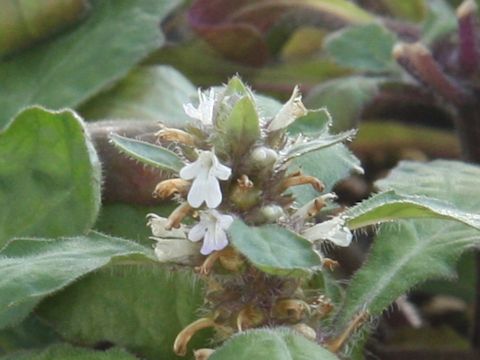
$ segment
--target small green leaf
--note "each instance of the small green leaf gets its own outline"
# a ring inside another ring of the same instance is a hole
[[[96,218],[100,203],[100,167],[97,156],[89,139],[85,135],[85,129],[82,121],[71,111],[52,112],[38,107],[34,107],[21,112],[0,134],[0,249],[11,237],[26,236],[51,237],[76,235],[83,233],[92,226]]]
[[[0,360],[136,360],[137,357],[128,353],[124,350],[116,348],[109,349],[105,351],[97,351],[73,346],[66,344],[60,344],[56,345],[53,345],[43,350],[29,351],[24,351],[7,355],[0,358]]]
[[[222,124],[222,137],[231,149],[231,152],[238,155],[245,153],[254,142],[260,138],[260,129],[259,118],[253,101],[249,96],[245,96],[237,101],[227,119]]]
[[[286,328],[279,328],[275,329],[259,329],[246,331],[234,336],[218,349],[210,356],[209,360],[228,360],[232,359],[239,360],[262,360],[266,359],[273,360],[335,360],[339,359],[334,354],[317,344],[307,339],[303,336]]]
[[[313,250],[312,245],[309,241],[288,230],[275,225],[267,225],[259,227],[252,227],[247,225],[240,220],[236,220],[229,229],[229,234],[233,245],[252,262],[255,266],[268,273],[276,275],[284,275],[297,276],[317,270],[321,265],[321,261],[319,255]]]
[[[176,336],[182,329],[197,319],[204,300],[203,283],[195,276],[191,270],[178,267],[170,267],[154,263],[134,265],[113,265],[91,274],[59,293],[45,300],[39,307],[37,311],[40,317],[53,327],[65,340],[90,346],[106,341],[125,348],[142,359],[155,360],[172,360],[179,359],[173,352],[173,344]],[[212,346],[207,339],[211,332],[203,331],[195,334],[189,345],[189,350]]]
[[[131,68],[163,43],[163,38],[158,25],[160,21],[180,1],[136,0],[91,0],[92,8],[88,18],[73,30],[0,63],[0,128],[20,109],[33,104],[38,104],[51,108],[75,107],[94,95],[107,86],[125,76]]]
[[[389,72],[395,70],[395,63],[392,57],[392,49],[396,41],[395,35],[381,25],[375,24],[370,24],[366,25],[358,26],[343,29],[331,35],[326,39],[325,48],[338,64],[358,70],[380,73]]]
[[[189,80],[173,68],[168,66],[144,66],[133,70],[126,78],[121,81],[112,89],[98,95],[81,107],[80,112],[87,120],[116,119],[122,119],[129,120],[134,119],[160,122],[166,126],[181,127],[191,120],[183,110],[182,105],[191,101],[191,97],[196,96],[196,90]]]
[[[15,239],[5,246],[0,253],[0,270],[3,275],[0,279],[0,291],[2,295],[0,299],[0,323],[3,323],[3,316],[7,315],[17,305],[21,305],[26,302],[32,305],[36,302],[40,301],[43,297],[61,289],[77,279],[81,276],[98,269],[109,263],[112,259],[120,257],[124,258],[130,255],[141,255],[145,259],[155,260],[153,251],[135,243],[123,239],[110,237],[92,232],[87,235],[69,238],[62,238],[57,240],[39,239]]]
[[[338,317],[337,330],[343,328],[354,315],[363,310],[368,310],[373,316],[378,315],[398,297],[412,287],[430,278],[451,278],[455,276],[455,262],[464,251],[480,243],[480,231],[456,221],[436,220],[422,220],[403,220],[395,224],[385,224],[381,225],[367,261],[352,279],[345,295],[345,302]],[[408,195],[417,194],[436,198],[443,201],[447,201],[463,211],[476,213],[480,212],[480,191],[478,185],[480,174],[480,167],[453,161],[437,161],[427,163],[402,162],[387,178],[375,183],[382,190],[394,190],[398,193]]]
[[[402,195],[398,194],[394,191],[387,191],[373,196],[370,198],[349,209],[341,215],[347,218],[346,224],[352,230],[366,226],[395,220],[419,218],[435,218],[449,220],[454,220],[480,230],[480,215],[470,213],[460,209],[447,202],[422,196],[410,195]]]
[[[123,153],[139,161],[158,168],[170,171],[177,172],[185,165],[178,155],[177,155],[171,151],[156,145],[142,141],[124,137],[113,133],[110,138],[113,144]]]

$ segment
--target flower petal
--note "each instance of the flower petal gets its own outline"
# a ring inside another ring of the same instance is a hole
[[[313,226],[302,233],[303,236],[309,240],[314,241],[321,240],[325,240],[332,236],[340,229],[344,226],[345,220],[341,218],[337,217],[332,219]]]
[[[188,203],[193,207],[196,208],[200,207],[205,200],[208,189],[209,184],[208,183],[208,177],[204,176],[197,176],[193,182],[188,194],[187,199]]]
[[[201,116],[202,116],[201,112],[197,109],[190,103],[186,104],[183,104],[183,108],[185,113],[191,118],[202,121],[201,120]]]
[[[341,227],[326,239],[334,243],[335,245],[343,247],[348,247],[350,244],[352,240],[353,236],[350,230],[346,227]]]
[[[186,165],[180,170],[179,174],[182,179],[187,180],[191,180],[198,176],[198,175],[204,168],[203,164],[197,160],[197,161],[194,162]]]
[[[201,221],[192,227],[188,234],[188,239],[194,242],[196,242],[204,238],[207,228],[206,224],[202,221]]]
[[[267,129],[270,131],[274,131],[279,130],[285,128],[295,121],[298,118],[307,114],[308,114],[308,110],[305,107],[302,102],[302,97],[298,85],[294,89],[290,98],[282,107],[268,126]]]
[[[200,252],[204,255],[207,255],[216,250],[215,247],[215,232],[208,229],[204,237],[203,244]]]
[[[218,216],[217,219],[218,223],[222,229],[227,230],[232,224],[234,220],[232,216],[219,214],[219,218]]]
[[[165,226],[169,220],[159,216],[155,214],[147,214],[148,221],[146,225],[151,227],[151,230],[154,237],[163,238],[167,238],[186,239],[186,230],[182,223],[178,229],[165,230]]]
[[[226,180],[230,177],[231,173],[231,169],[228,167],[218,162],[218,160],[217,160],[215,165],[211,170],[212,175],[221,180]]]
[[[224,249],[228,244],[228,240],[226,232],[223,230],[219,224],[217,224],[215,228],[215,232],[214,239],[215,243],[214,244],[214,249],[218,251]]]
[[[207,180],[205,184],[204,193],[203,195],[205,199],[206,203],[209,208],[216,208],[221,203],[222,199],[222,194],[219,182],[216,177],[212,176],[208,176]]]
[[[168,239],[163,239],[158,241],[154,249],[154,251],[159,261],[164,262],[173,262],[187,265],[191,263],[190,259],[194,257],[198,254],[198,245],[190,242],[186,240]]]

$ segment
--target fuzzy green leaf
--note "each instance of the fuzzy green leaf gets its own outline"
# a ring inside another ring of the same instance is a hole
[[[463,251],[480,243],[480,232],[471,227],[455,221],[435,220],[403,220],[396,224],[385,224],[381,225],[367,262],[355,275],[351,281],[345,297],[345,303],[339,316],[337,325],[341,328],[358,312],[366,309],[373,315],[378,315],[399,296],[412,287],[430,278],[454,277],[454,264]],[[454,161],[435,161],[430,163],[403,162],[385,179],[376,183],[381,190],[394,190],[398,193],[408,195],[415,194],[432,197],[449,202],[461,210],[478,213],[480,209],[480,190],[477,185],[480,174],[480,168]]]
[[[209,360],[228,360],[232,359],[239,360],[261,360],[265,359],[274,360],[334,360],[338,359],[334,354],[303,336],[293,331],[283,328],[276,329],[262,329],[246,331],[234,336],[212,354]]]
[[[22,108],[32,104],[38,104],[52,108],[75,107],[115,81],[125,76],[132,67],[161,45],[163,41],[158,25],[161,19],[174,7],[178,4],[177,0],[166,1],[150,0],[91,0],[92,8],[88,18],[73,30],[0,63],[0,127]]]
[[[142,141],[124,137],[113,133],[110,138],[113,144],[123,153],[143,163],[162,169],[175,172],[179,172],[181,168],[185,165],[178,155],[177,155],[171,151],[156,145]]]
[[[96,218],[100,203],[100,167],[97,156],[90,141],[85,135],[85,129],[82,121],[71,111],[52,112],[38,107],[34,107],[21,112],[0,134],[0,249],[11,237],[26,236],[51,237],[76,235],[83,233],[92,226]]]
[[[257,227],[252,227],[247,225],[240,220],[236,220],[229,229],[229,234],[233,245],[252,262],[255,266],[268,273],[279,275],[284,275],[297,276],[317,270],[321,265],[321,261],[319,255],[313,251],[312,245],[309,241],[288,230],[275,225],[268,225]]]
[[[395,69],[395,63],[392,57],[392,49],[396,40],[395,35],[381,25],[375,24],[369,24],[367,25],[357,26],[343,29],[333,34],[326,39],[325,46],[328,52],[338,64],[359,70],[380,73],[389,72]]]
[[[137,357],[128,353],[124,350],[116,348],[109,349],[105,351],[97,351],[73,346],[66,344],[59,344],[57,345],[53,345],[43,350],[29,351],[23,351],[16,353],[14,353],[0,357],[0,360],[136,360]]]
[[[374,224],[403,219],[424,218],[433,218],[448,220],[455,220],[479,230],[480,230],[480,215],[470,213],[460,209],[447,202],[423,196],[409,195],[402,195],[398,194],[394,191],[387,191],[373,196],[370,198],[349,209],[341,215],[347,218],[346,224],[351,230]]]
[[[259,118],[253,101],[249,96],[245,96],[237,101],[228,117],[222,125],[222,131],[226,132],[221,136],[224,137],[232,152],[238,155],[244,154],[254,142],[260,138],[260,129]]]
[[[127,120],[136,119],[160,122],[166,126],[181,127],[191,120],[184,112],[182,105],[191,102],[192,97],[196,96],[196,90],[189,80],[173,68],[168,66],[145,66],[134,70],[112,89],[100,94],[81,107],[80,111],[87,120],[114,119],[123,119]]]
[[[198,311],[203,303],[202,283],[194,276],[192,272],[151,263],[133,266],[121,265],[111,266],[87,276],[70,287],[43,302],[37,311],[41,317],[54,327],[66,340],[91,346],[103,341],[107,341],[123,347],[139,356],[139,358],[153,360],[173,360],[179,358],[173,354],[173,345],[176,335],[185,327],[198,318]],[[207,331],[202,331],[194,335],[188,350],[208,347],[207,336],[212,334]]]
[[[92,231],[89,235],[54,240],[46,239],[16,239],[7,244],[0,253],[0,271],[3,275],[0,279],[0,323],[4,323],[3,316],[8,315],[11,309],[26,302],[33,305],[44,297],[63,288],[83,275],[100,268],[109,263],[112,259],[120,257],[124,258],[130,255],[141,255],[143,260],[148,259],[154,260],[153,251],[135,243],[118,238],[109,237]]]

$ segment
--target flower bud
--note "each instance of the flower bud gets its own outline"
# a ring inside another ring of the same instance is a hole
[[[268,167],[272,166],[275,162],[277,160],[278,156],[277,152],[267,147],[261,146],[263,147],[258,147],[253,150],[250,155],[250,159],[253,166],[257,168],[261,168]]]
[[[167,200],[171,198],[175,195],[178,194],[183,197],[186,196],[191,185],[191,182],[181,179],[169,179],[161,182],[157,184],[153,192],[153,196],[161,200]]]
[[[270,204],[272,205],[267,205],[253,211],[251,215],[249,216],[249,220],[255,224],[259,224],[272,223],[276,222],[278,219],[285,215],[285,213],[282,207],[278,205]]]
[[[165,128],[160,130],[154,134],[161,140],[172,142],[175,142],[191,146],[195,145],[194,144],[194,137],[190,134],[182,130],[169,128]]]

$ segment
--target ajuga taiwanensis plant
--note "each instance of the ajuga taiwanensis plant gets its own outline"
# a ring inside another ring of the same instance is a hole
[[[322,243],[327,241],[339,246],[349,246],[353,236],[340,216],[316,224],[315,217],[336,195],[324,192],[322,180],[290,168],[291,161],[308,153],[349,140],[354,134],[354,130],[332,136],[326,131],[312,138],[302,135],[290,136],[286,129],[297,119],[313,111],[326,113],[325,109],[308,111],[303,105],[299,89],[295,88],[290,98],[273,117],[263,117],[254,93],[236,76],[223,87],[198,92],[198,105],[186,104],[183,109],[192,120],[183,130],[163,127],[155,134],[161,146],[113,135],[112,140],[122,151],[137,159],[169,171],[174,175],[156,185],[153,195],[161,200],[174,199],[179,205],[167,219],[151,213],[148,220],[155,242],[155,253],[160,261],[191,265],[206,280],[205,306],[202,310],[203,316],[182,330],[172,345],[176,354],[186,356],[189,339],[199,330],[208,327],[214,328],[217,340],[222,341],[246,329],[267,326],[290,326],[312,339],[321,339],[319,320],[331,311],[332,305],[323,294],[311,289],[304,289],[305,282],[316,272],[332,269],[337,264],[322,253]],[[300,185],[311,186],[319,195],[298,207],[290,189]],[[272,251],[277,252],[274,256],[280,262],[274,265],[270,259]]]

